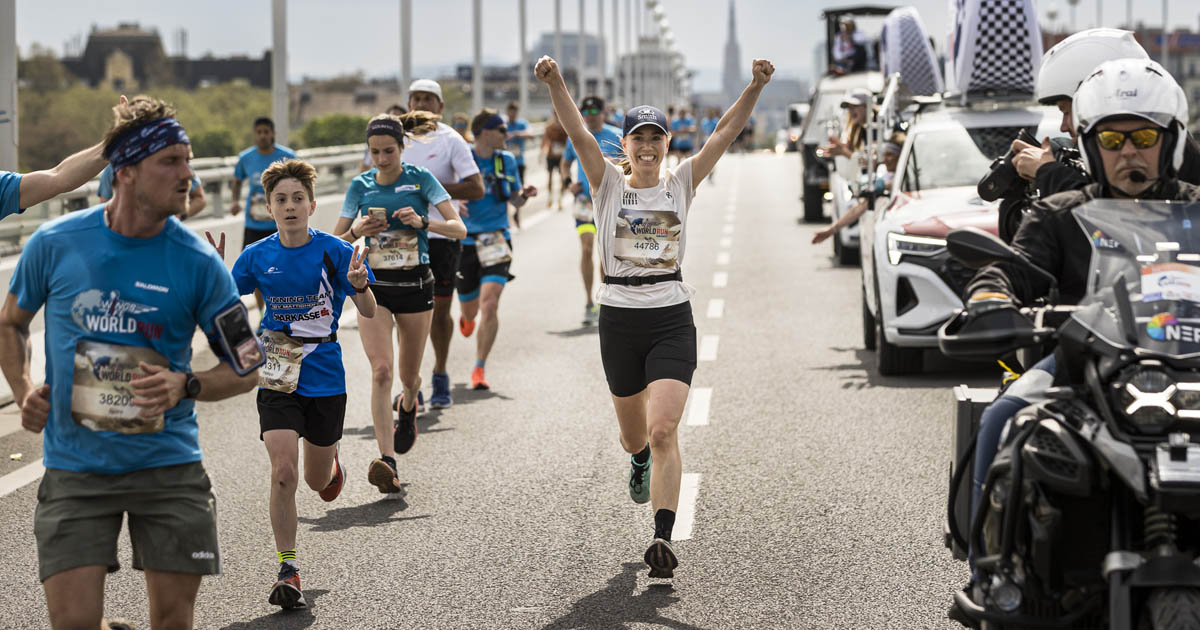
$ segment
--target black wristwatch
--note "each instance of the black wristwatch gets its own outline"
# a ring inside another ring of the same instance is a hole
[[[430,222],[428,216],[422,216],[422,224],[421,229],[428,229]]]
[[[185,385],[185,398],[192,399],[196,399],[200,393],[202,388],[202,383],[194,374],[190,372],[186,374]]]

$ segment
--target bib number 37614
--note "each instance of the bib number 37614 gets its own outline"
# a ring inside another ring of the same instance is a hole
[[[76,342],[72,388],[71,415],[76,423],[94,431],[112,431],[129,434],[152,433],[162,431],[165,417],[161,414],[147,418],[139,415],[144,409],[133,404],[134,394],[131,383],[134,377],[143,375],[138,362],[170,367],[166,358],[151,348],[107,343],[82,339]]]

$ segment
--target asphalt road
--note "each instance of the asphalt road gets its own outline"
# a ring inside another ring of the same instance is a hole
[[[368,412],[369,370],[355,329],[340,333],[346,359],[349,400],[342,456],[349,469],[348,486],[330,505],[301,485],[298,557],[310,610],[282,613],[265,601],[277,569],[267,511],[268,459],[260,442],[253,393],[199,408],[205,461],[217,494],[223,575],[203,581],[195,627],[238,629],[349,628],[855,628],[950,629],[944,612],[967,572],[941,545],[953,383],[989,384],[991,369],[936,360],[927,374],[908,378],[881,378],[861,345],[859,270],[834,266],[828,244],[809,245],[814,228],[795,223],[801,212],[796,154],[728,155],[700,190],[692,209],[684,278],[698,290],[692,304],[703,357],[680,431],[685,475],[695,491],[693,504],[681,506],[676,548],[682,562],[673,581],[649,580],[640,558],[653,530],[651,510],[631,502],[624,487],[627,465],[603,375],[595,329],[580,326],[584,297],[578,273],[578,248],[570,212],[546,211],[540,199],[514,239],[514,280],[502,295],[500,336],[488,365],[490,393],[467,390],[475,339],[454,338],[450,366],[455,405],[420,417],[416,448],[399,459],[404,497],[387,501],[365,480],[367,464],[376,453]],[[0,628],[48,627],[32,532],[36,481],[0,497]],[[144,630],[148,614],[143,577],[131,569],[128,539],[122,539],[120,557],[126,568],[108,578],[105,613],[129,618]],[[0,410],[0,486],[42,455],[39,437],[12,428],[14,415]]]

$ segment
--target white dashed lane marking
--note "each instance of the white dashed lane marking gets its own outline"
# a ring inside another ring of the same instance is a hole
[[[712,395],[712,388],[693,388],[691,392],[687,407],[686,418],[686,425],[691,426],[703,426],[708,425],[708,418]]]
[[[42,477],[44,473],[45,469],[42,463],[43,460],[40,458],[32,463],[0,477],[0,497],[3,497]]]
[[[713,276],[713,288],[723,288],[727,285],[728,279],[728,273],[723,271],[719,272],[715,272]]]
[[[701,339],[698,357],[699,361],[716,361],[719,343],[719,335],[704,335]]]
[[[720,239],[719,243],[719,247],[723,249],[727,249],[731,247],[733,238],[729,236],[725,236]]]
[[[722,318],[724,309],[724,300],[720,298],[714,298],[709,301],[707,312],[707,317],[710,319],[718,319]]]
[[[724,234],[729,235],[733,234],[734,230],[734,224],[727,224],[723,226],[722,231]]]
[[[701,474],[697,473],[686,473],[682,475],[679,498],[679,503],[672,535],[672,541],[689,540],[692,536],[695,511],[695,506]]]
[[[731,256],[730,252],[722,251],[717,254],[716,261],[717,266],[725,266],[729,264]]]

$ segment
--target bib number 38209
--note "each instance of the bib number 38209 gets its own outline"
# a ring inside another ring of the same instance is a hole
[[[128,434],[152,433],[162,431],[165,417],[161,414],[151,417],[139,416],[144,409],[133,404],[134,394],[131,383],[134,377],[143,375],[139,362],[168,367],[169,363],[165,357],[151,348],[107,343],[81,339],[76,343],[72,389],[71,416],[76,423],[94,431],[113,431]]]

